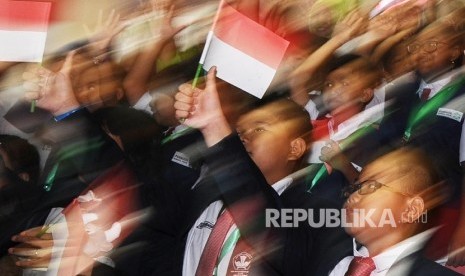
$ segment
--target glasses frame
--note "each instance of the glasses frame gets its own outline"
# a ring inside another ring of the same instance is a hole
[[[347,198],[353,193],[357,192],[361,195],[366,195],[371,194],[375,192],[379,189],[383,187],[387,188],[389,191],[408,197],[413,197],[413,195],[399,191],[387,185],[381,183],[375,180],[366,180],[362,182],[357,181],[353,184],[346,187],[343,191],[343,197]]]
[[[408,53],[412,54],[420,52],[422,50],[427,53],[432,53],[436,51],[437,51],[439,45],[442,44],[446,44],[447,46],[447,43],[442,42],[433,40],[429,40],[422,43],[414,42],[408,45],[407,44],[407,49]],[[431,48],[425,48],[425,46],[429,46]],[[414,50],[413,47],[416,46],[416,47]]]

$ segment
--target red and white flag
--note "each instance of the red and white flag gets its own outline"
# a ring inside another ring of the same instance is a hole
[[[289,44],[289,42],[261,25],[242,14],[221,0],[220,6],[211,31],[209,32],[200,62],[203,66],[203,70],[208,70],[213,66],[217,66],[217,76],[227,82],[259,98],[263,96],[272,81]]]
[[[17,1],[12,1],[0,0],[0,61],[25,62],[41,62],[45,48],[46,38],[51,6],[51,2]]]

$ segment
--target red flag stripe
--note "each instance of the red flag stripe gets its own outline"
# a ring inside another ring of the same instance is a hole
[[[283,49],[285,50],[289,44],[289,42],[239,12],[227,4],[225,2],[220,9],[217,21],[215,23],[214,32],[216,36],[224,42],[272,68],[277,69],[283,56]]]
[[[50,2],[19,1],[18,1],[0,1],[0,30],[15,31],[27,31],[46,32],[47,30],[51,6]]]

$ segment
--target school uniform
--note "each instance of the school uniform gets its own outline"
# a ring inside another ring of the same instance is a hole
[[[220,199],[232,216],[235,224],[239,229],[241,234],[238,244],[243,240],[249,245],[253,261],[248,271],[249,275],[317,275],[324,266],[329,269],[332,252],[340,242],[347,241],[347,237],[341,228],[313,228],[308,225],[303,224],[299,227],[289,229],[273,227],[265,227],[265,209],[299,208],[316,210],[334,207],[325,200],[315,197],[305,192],[306,190],[305,182],[284,179],[277,184],[282,187],[286,187],[280,196],[266,181],[258,168],[246,152],[239,138],[235,135],[230,135],[208,150],[206,161],[213,182],[200,182],[193,190],[194,194],[202,189],[207,192],[202,197],[194,196],[191,202],[196,214],[201,214],[209,210],[198,208],[202,200],[205,207]],[[206,185],[215,186],[218,189],[205,189]],[[192,225],[188,231],[200,226],[201,221],[198,225]],[[234,273],[229,269],[234,266],[229,265],[227,273]],[[233,252],[230,256],[233,261],[236,257]],[[191,219],[195,216],[195,221],[200,216],[192,214]],[[214,221],[210,221],[210,227],[214,228]],[[252,254],[260,251],[260,256]],[[221,208],[213,206],[218,212]],[[204,220],[202,225],[209,225]]]
[[[343,276],[349,269],[350,264],[354,257],[372,258],[375,266],[370,276],[394,276],[401,275],[405,276],[436,275],[459,275],[459,274],[434,262],[423,257],[422,253],[422,249],[425,243],[431,236],[434,229],[431,229],[410,237],[375,256],[370,256],[367,248],[356,243],[355,238],[353,241],[353,249],[348,256],[339,261],[335,267],[330,271],[329,276]]]

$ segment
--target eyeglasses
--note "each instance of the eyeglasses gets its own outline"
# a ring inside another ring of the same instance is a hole
[[[423,43],[413,43],[407,46],[407,51],[412,54],[415,53],[420,52],[418,51],[422,50],[428,53],[432,53],[436,51],[438,49],[438,45],[443,44],[447,44],[442,42],[436,41],[427,41]]]
[[[382,187],[386,188],[392,192],[408,197],[412,197],[412,195],[410,194],[399,191],[391,187],[384,184],[380,183],[375,180],[367,180],[362,182],[358,182],[358,181],[351,185],[350,185],[344,189],[343,194],[344,197],[347,198],[353,193],[357,191],[361,195],[365,195],[374,193],[376,191]]]

